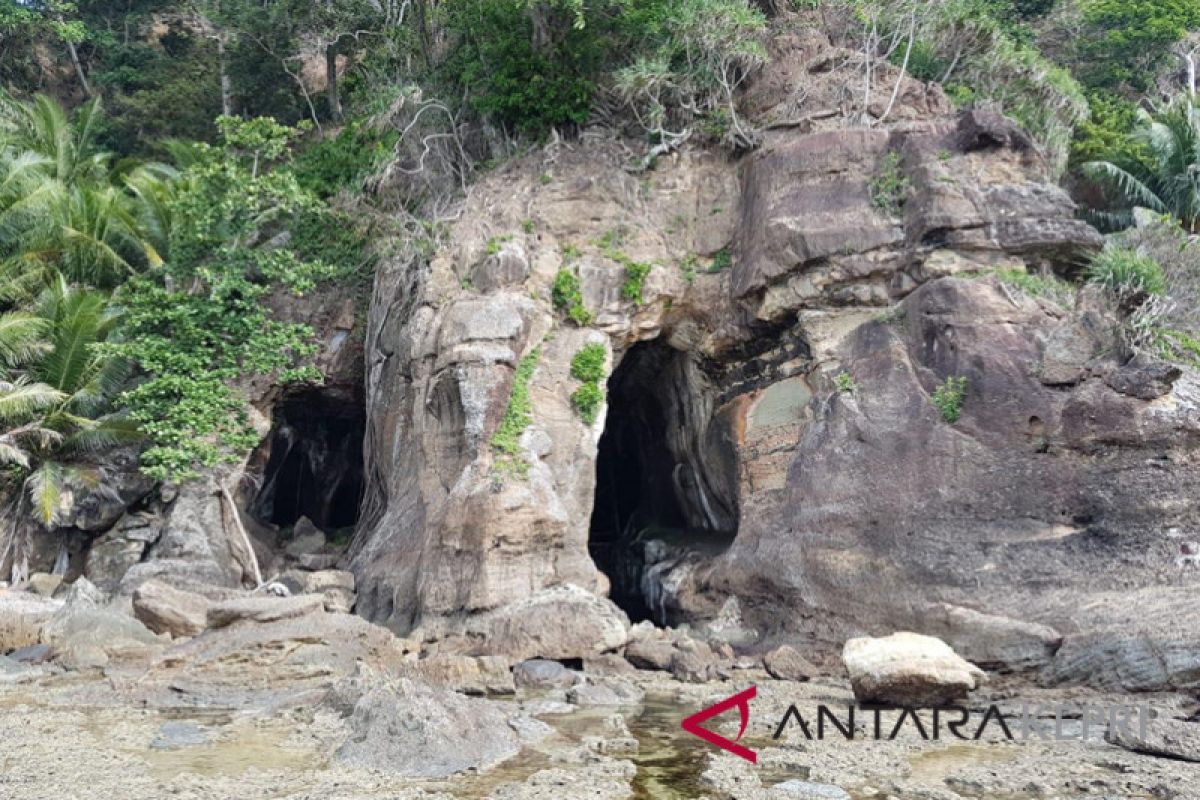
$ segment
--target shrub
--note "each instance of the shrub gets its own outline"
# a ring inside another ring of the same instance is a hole
[[[575,354],[571,363],[571,375],[583,384],[571,396],[572,404],[583,420],[590,425],[594,423],[604,400],[604,392],[600,385],[606,376],[605,364],[607,357],[607,350],[604,345],[597,343],[586,344]]]
[[[950,424],[957,422],[960,417],[962,404],[965,397],[967,382],[965,377],[952,377],[947,378],[936,387],[931,399],[944,421]]]
[[[364,179],[391,153],[398,136],[395,131],[381,132],[355,121],[342,129],[337,136],[320,140],[303,151],[292,161],[298,184],[322,198],[330,197],[342,189],[357,190]]]
[[[1087,271],[1087,278],[1090,282],[1102,285],[1124,302],[1135,302],[1149,295],[1161,296],[1167,292],[1166,276],[1161,266],[1153,259],[1127,247],[1116,246],[1106,248],[1093,259]]]
[[[885,213],[895,216],[900,213],[911,189],[911,184],[901,169],[901,162],[899,154],[893,151],[885,155],[869,187],[871,199],[874,206]]]
[[[644,303],[643,293],[644,283],[651,270],[651,264],[636,262],[627,259],[624,264],[625,280],[621,289],[622,296],[640,306]]]
[[[835,385],[839,392],[845,394],[853,394],[857,389],[857,385],[852,375],[849,372],[843,371],[837,374],[834,379]]]
[[[564,267],[558,271],[551,291],[552,301],[555,308],[566,313],[571,320],[581,327],[590,323],[594,317],[584,304],[579,278],[571,269]]]
[[[532,404],[529,386],[541,355],[541,346],[535,348],[520,361],[515,372],[509,400],[504,416],[491,441],[491,446],[499,455],[499,460],[507,470],[515,472],[523,476],[528,472],[528,465],[521,457],[519,438],[532,422]]]

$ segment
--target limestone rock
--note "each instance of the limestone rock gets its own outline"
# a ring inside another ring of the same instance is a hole
[[[644,637],[630,642],[627,646],[625,652],[625,658],[634,666],[643,669],[664,671],[669,669],[675,653],[675,646],[667,640]]]
[[[63,576],[44,573],[36,573],[28,577],[24,588],[33,593],[45,597],[52,597],[56,591],[63,582]]]
[[[818,669],[793,648],[787,645],[783,645],[763,655],[763,664],[768,673],[777,679],[801,682],[806,681],[820,674]]]
[[[627,706],[640,704],[644,696],[644,692],[634,684],[619,678],[601,678],[577,684],[567,690],[567,699],[574,704],[582,706]]]
[[[581,674],[556,661],[541,659],[531,659],[516,664],[512,671],[513,680],[518,688],[533,689],[568,689],[583,679]]]
[[[157,580],[149,580],[136,589],[132,598],[134,616],[155,633],[168,634],[173,637],[195,636],[207,627],[207,615],[212,603],[209,599],[197,594],[177,589]]]
[[[576,586],[566,585],[543,590],[505,607],[475,622],[475,629],[486,639],[489,652],[517,661],[533,658],[563,659],[584,657],[618,649],[626,643],[628,624],[627,616],[610,601]]]
[[[978,687],[985,677],[983,671],[958,656],[948,645],[936,638],[907,632],[899,632],[883,638],[862,637],[847,641],[843,650],[843,657],[856,699],[862,702],[874,702],[900,706],[923,707],[944,706],[964,699],[970,691]]]
[[[471,695],[489,695],[512,694],[515,690],[513,675],[504,659],[493,656],[474,656],[447,654],[435,654],[417,662],[417,673],[431,685]]]
[[[522,743],[503,706],[487,700],[469,698],[444,690],[436,690],[406,678],[366,690],[355,703],[349,721],[351,736],[336,752],[336,760],[345,764],[379,770],[399,777],[414,778],[442,778],[469,769],[486,769],[517,754]]]
[[[1050,662],[1064,639],[1058,632],[1048,626],[983,613],[970,609],[943,603],[930,605],[923,616],[922,631],[942,639],[964,658],[981,667],[1010,670],[1020,670],[1040,667]]]
[[[5,653],[39,643],[41,628],[56,614],[63,605],[63,601],[46,598],[27,592],[8,589],[0,589],[0,653]]]
[[[796,779],[792,779],[776,784],[769,789],[768,794],[769,800],[851,800],[851,795],[840,787],[830,784],[817,783]]]
[[[323,532],[319,529],[306,517],[301,517],[295,524],[292,531],[291,539],[284,548],[286,553],[297,557],[316,554],[326,543],[326,538]]]
[[[242,598],[218,602],[209,607],[206,616],[206,624],[208,628],[219,628],[243,621],[250,621],[264,623],[290,619],[323,611],[324,605],[321,595],[301,595],[290,597],[275,597],[263,596]]]
[[[41,641],[50,646],[54,659],[68,669],[79,670],[104,667],[117,660],[146,657],[162,648],[163,642],[137,619],[111,606],[97,605],[85,587],[74,592],[41,630]]]
[[[1136,720],[1129,725],[1110,725],[1105,737],[1108,742],[1132,751],[1145,754],[1200,763],[1200,723],[1182,721],[1160,717],[1148,721],[1143,735]]]

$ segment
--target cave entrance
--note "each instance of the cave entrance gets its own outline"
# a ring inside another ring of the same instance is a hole
[[[283,528],[291,526],[305,516],[327,534],[350,533],[356,524],[363,492],[363,443],[365,428],[365,410],[362,395],[317,387],[289,394],[275,408],[261,486],[248,510],[257,520]]]
[[[590,524],[589,553],[611,582],[611,598],[635,621],[650,620],[663,626],[677,620],[669,585],[671,570],[685,563],[719,554],[729,547],[735,537],[737,524],[735,452],[725,427],[712,413],[716,392],[695,362],[686,354],[654,341],[637,344],[628,351],[608,381],[606,425],[598,447],[595,496]]]

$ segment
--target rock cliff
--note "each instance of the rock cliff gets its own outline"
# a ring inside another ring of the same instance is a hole
[[[386,264],[377,277],[367,344],[367,513],[352,549],[362,614],[401,631],[462,635],[484,652],[518,605],[565,585],[614,598],[633,617],[731,627],[757,642],[800,630],[837,643],[856,632],[885,632],[900,626],[939,635],[984,662],[1017,667],[1045,665],[1066,639],[1125,631],[1115,593],[1155,587],[1149,616],[1172,613],[1167,598],[1197,577],[1174,566],[1182,535],[1197,522],[1189,505],[1198,420],[1195,375],[1115,356],[1110,320],[1088,292],[1064,304],[1032,296],[989,276],[1007,270],[1073,277],[1102,239],[1074,213],[1030,139],[1005,119],[979,110],[953,115],[935,87],[906,81],[887,125],[853,125],[834,114],[788,119],[791,86],[817,82],[827,50],[817,41],[777,42],[776,67],[747,92],[747,103],[766,135],[760,148],[738,159],[687,148],[638,173],[619,142],[587,138],[511,162],[475,185],[443,245],[430,260]],[[592,343],[606,353],[607,403],[592,423],[573,406],[573,357]],[[947,423],[930,399],[947,378],[966,379],[960,419]],[[617,647],[602,636],[563,646],[551,616],[542,635],[557,658]],[[580,611],[599,630],[623,613],[599,603]],[[515,410],[524,419],[515,448],[497,445]],[[1158,669],[1159,683],[1183,680],[1195,664]],[[1095,677],[1076,660],[1048,676]],[[1142,650],[1173,641],[1166,619]],[[577,277],[578,297],[562,292],[563,274]]]

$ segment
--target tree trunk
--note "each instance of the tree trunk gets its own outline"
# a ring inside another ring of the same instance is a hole
[[[226,116],[232,116],[231,81],[228,73],[226,60],[225,41],[224,35],[216,36],[218,54],[222,113]]]
[[[67,39],[66,43],[73,66],[82,87],[87,97],[93,97],[93,93],[81,63],[74,43]]]
[[[327,83],[326,94],[327,92],[328,111],[331,119],[336,122],[342,119],[342,110],[339,95],[337,79],[337,46],[336,42],[327,46],[325,50],[326,75]]]

